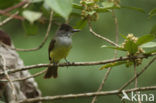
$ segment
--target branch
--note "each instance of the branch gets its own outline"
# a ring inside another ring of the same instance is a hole
[[[100,92],[102,89],[105,83],[105,82],[107,79],[110,73],[111,69],[112,68],[108,68],[108,69],[105,74],[103,79],[97,91],[98,92]],[[95,103],[97,96],[94,96],[91,102],[91,103]]]
[[[16,94],[15,90],[16,92],[15,87],[13,83],[8,74],[8,72],[6,68],[6,60],[4,56],[2,55],[4,54],[0,54],[0,55],[2,58],[3,64],[2,62],[3,67],[2,68],[4,72],[5,76],[9,83],[12,91],[11,90],[12,94],[12,97],[15,103],[16,99]]]
[[[112,10],[112,15],[114,19],[115,29],[116,33],[115,34],[115,41],[116,39],[115,43],[118,44],[119,28],[118,30],[119,26],[118,28],[118,21],[116,16],[114,10]],[[97,92],[101,91],[105,83],[105,82],[107,79],[110,73],[112,68],[108,68],[107,72],[106,72],[102,81],[97,91]],[[95,97],[97,96],[93,97],[92,101],[91,102],[91,103],[95,103],[97,97]],[[114,50],[114,58],[116,58],[117,54],[117,50]],[[91,29],[92,29],[92,28],[91,27]],[[96,35],[97,35],[97,34],[96,33]]]
[[[114,46],[118,47],[120,46],[109,39],[100,35],[101,34],[96,34],[98,33],[94,32],[90,23],[89,21],[88,25],[89,23],[89,30],[92,34],[101,39],[109,43]]]
[[[1,22],[0,21],[0,26],[4,25],[5,24],[12,19],[13,19],[13,17],[19,13],[18,11],[16,12],[15,13],[11,15],[7,18]]]
[[[118,90],[121,91],[125,88],[137,78],[146,70],[147,70],[147,69],[156,59],[156,57],[154,57],[142,70],[138,73],[137,74],[137,75],[133,77],[126,83]]]
[[[134,65],[134,70],[135,82],[135,88],[139,87],[138,86],[138,82],[137,75],[136,65],[137,66],[135,62]]]
[[[17,51],[34,51],[39,49],[43,47],[48,38],[51,27],[52,23],[53,11],[51,11],[49,19],[49,22],[47,30],[44,38],[40,45],[34,48],[28,49],[24,49],[14,48],[7,45],[1,42],[1,45],[6,46],[4,47],[10,48]]]
[[[45,70],[41,71],[29,76],[17,79],[13,79],[12,82],[21,81],[22,81],[32,78],[36,77],[46,72],[48,70]],[[0,82],[8,82],[8,80],[0,80]]]
[[[41,97],[28,99],[20,101],[18,102],[21,103],[31,103],[37,101],[47,101],[51,100],[66,99],[73,98],[84,97],[99,96],[113,95],[117,94],[121,94],[122,92],[118,90],[111,90],[113,91],[108,91],[94,92],[87,93],[73,94],[62,95],[52,96]],[[146,87],[134,88],[125,90],[126,93],[129,93],[133,91],[143,91],[152,90],[156,90],[156,86],[149,86],[151,87]]]
[[[62,63],[56,65],[60,67],[69,66],[84,66],[99,65],[106,64],[115,62],[120,61],[131,60],[133,58],[130,57],[122,57],[114,59],[113,59],[101,61],[97,61],[93,62],[95,61],[91,62],[80,62],[66,63]],[[37,65],[32,65],[19,68],[10,70],[8,70],[8,73],[14,73],[20,71],[27,70],[35,68],[40,68],[44,67],[53,66],[57,64],[35,64]],[[147,57],[156,55],[156,53],[148,55],[143,55],[135,57],[134,56],[133,59],[142,58],[147,58]],[[0,72],[0,75],[4,75],[4,72]]]
[[[24,17],[18,15],[14,15],[13,18],[16,19],[23,21],[24,19]],[[9,13],[5,13],[4,15],[1,11],[0,14],[2,15],[11,17],[10,16],[12,15]]]
[[[13,19],[18,13],[19,15],[19,11],[16,11],[15,13],[11,15],[7,18],[1,22],[0,21],[0,26],[4,25],[5,24],[9,21]],[[29,6],[28,5],[30,4],[30,2],[26,2],[24,6],[21,8],[25,8]],[[2,14],[2,11],[1,12]]]
[[[29,2],[29,0],[24,0],[15,5],[8,8],[4,10],[0,10],[0,13],[3,14],[7,13],[15,9],[20,7]]]

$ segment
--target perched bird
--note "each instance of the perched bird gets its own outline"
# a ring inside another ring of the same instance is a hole
[[[49,47],[49,57],[50,63],[54,63],[54,66],[49,66],[45,75],[44,78],[48,78],[52,77],[56,78],[57,76],[57,71],[58,67],[56,65],[60,60],[64,58],[66,61],[66,57],[67,57],[69,52],[72,47],[72,33],[80,31],[77,29],[73,29],[70,25],[66,24],[62,24],[57,31],[54,37],[51,41]]]

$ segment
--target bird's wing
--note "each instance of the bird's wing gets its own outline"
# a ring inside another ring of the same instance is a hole
[[[49,56],[49,60],[51,60],[50,53],[54,48],[54,47],[56,40],[54,39],[52,39],[50,43],[48,51],[49,53],[48,52]]]

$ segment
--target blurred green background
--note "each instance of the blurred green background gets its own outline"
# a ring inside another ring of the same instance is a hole
[[[82,66],[72,67],[63,67],[65,68],[60,67],[58,77],[57,79],[46,79],[48,80],[43,79],[43,75],[35,78],[38,83],[40,89],[41,89],[43,96],[61,95],[64,94],[76,93],[95,92],[99,86],[107,70],[99,70],[100,66],[88,66],[80,67]],[[152,9],[156,7],[156,0],[121,0],[122,5],[138,7],[138,8],[142,8],[147,12],[144,14],[136,11],[125,9],[115,10],[115,13],[118,19],[119,27],[119,33],[126,35],[129,33],[133,33],[135,36],[139,36],[150,33],[152,26],[156,24],[156,15],[150,19],[148,17],[148,12]],[[101,48],[102,45],[110,45],[102,40],[92,35],[89,31],[88,26],[87,26],[80,31],[82,32],[76,33],[73,37],[73,47],[67,59],[71,62],[78,62],[95,61],[111,59],[114,57],[114,50],[106,48]],[[11,37],[14,44],[17,48],[31,48],[36,47],[40,44],[43,39],[44,35],[45,35],[47,26],[41,26],[38,34],[34,36],[30,36],[26,35],[22,27],[22,23],[16,20],[12,20],[0,28],[8,33]],[[112,90],[117,89],[130,79],[134,74],[133,67],[127,68],[123,64],[123,66],[114,67],[111,72],[102,90]],[[58,27],[53,23],[51,30],[49,38],[44,47],[37,51],[27,52],[18,52],[20,56],[23,60],[26,65],[30,65],[42,63],[49,63],[48,56],[48,45],[57,28]],[[115,28],[114,21],[112,17],[112,13],[108,13],[100,14],[99,19],[95,22],[93,22],[93,29],[98,33],[114,41],[115,39]],[[138,80],[138,86],[149,86],[156,85],[156,74],[155,76],[156,70],[155,68],[156,66],[154,62],[148,69],[148,70],[141,75]],[[77,98],[53,101],[53,103],[90,103],[93,97],[86,97],[84,98]],[[120,103],[121,100],[115,95],[111,96],[101,96],[97,98],[97,103]],[[137,69],[139,71],[146,65],[151,58],[147,58],[149,59],[144,61]],[[47,68],[36,69],[30,70],[31,74],[42,70]],[[118,57],[126,54],[122,52],[118,52]],[[123,40],[121,36],[119,37],[119,41],[121,44]],[[134,83],[133,83],[127,88],[134,87]],[[147,93],[156,93],[156,91],[151,91]],[[50,102],[43,102],[46,103],[52,103]],[[74,22],[74,19],[70,23]],[[61,62],[65,62],[63,59]]]

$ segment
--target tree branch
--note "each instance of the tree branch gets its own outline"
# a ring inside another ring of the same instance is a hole
[[[112,15],[114,19],[115,29],[116,33],[115,34],[115,41],[116,39],[115,43],[118,44],[119,28],[118,30],[118,21],[116,16],[114,10],[112,10]],[[107,72],[106,72],[102,81],[97,91],[97,92],[101,91],[105,83],[105,82],[107,79],[111,71],[111,68],[108,68]],[[116,58],[117,54],[117,50],[114,50],[114,58]],[[92,100],[91,103],[95,103],[96,99],[96,95],[95,98],[94,96]],[[96,33],[96,35],[97,35],[97,34]]]
[[[147,70],[147,69],[156,59],[156,57],[155,57],[142,69],[139,73],[138,72],[136,76],[134,76],[127,82],[118,90],[121,91],[125,88],[137,78],[146,70]]]
[[[9,21],[13,19],[18,13],[19,15],[19,11],[16,11],[15,13],[11,15],[7,18],[1,22],[0,21],[0,26],[4,25],[5,24]],[[30,4],[30,2],[26,2],[24,6],[21,8],[25,8],[29,6],[28,5]],[[0,12],[3,14],[3,11]],[[9,8],[9,10],[10,10],[10,9]],[[8,14],[7,13],[7,15],[8,15]]]
[[[1,43],[2,45],[8,48],[10,48],[17,51],[34,51],[38,50],[43,47],[48,38],[51,27],[52,23],[53,11],[51,11],[49,19],[49,24],[44,38],[40,45],[34,48],[28,49],[26,49],[14,48],[4,44],[5,43]]]
[[[6,60],[4,56],[2,55],[4,54],[0,54],[1,58],[2,56],[3,65],[2,63],[3,67],[2,68],[4,72],[5,76],[9,83],[11,88],[11,91],[12,95],[11,95],[13,99],[14,103],[16,100],[16,96],[15,87],[11,79],[8,74],[8,72],[6,66]]]
[[[13,79],[12,82],[21,81],[22,81],[32,78],[36,77],[46,72],[48,70],[45,70],[38,72],[29,76],[17,79]],[[8,80],[0,80],[0,82],[8,82]]]
[[[62,95],[52,96],[41,97],[28,99],[20,101],[18,102],[21,103],[31,103],[37,101],[47,101],[51,100],[66,99],[73,98],[84,97],[99,96],[113,95],[117,94],[121,94],[122,92],[118,90],[111,90],[113,91],[108,91],[94,92],[87,93],[73,94]],[[156,86],[148,86],[150,87],[146,87],[134,88],[125,90],[126,93],[129,93],[133,91],[143,91],[152,90],[156,90]]]
[[[18,11],[16,12],[15,13],[11,15],[7,18],[1,22],[0,21],[0,26],[4,25],[5,24],[12,19],[13,19],[13,17],[19,13]]]
[[[91,22],[88,22],[89,26],[89,30],[92,34],[101,39],[109,43],[114,46],[118,47],[120,46],[109,39],[100,35],[101,34],[96,34],[98,33],[94,32],[90,23]]]
[[[69,66],[85,66],[98,65],[112,63],[119,61],[131,60],[132,58],[130,57],[122,57],[114,59],[113,59],[101,61],[86,62],[80,62],[66,63],[62,63],[56,65],[60,67]],[[19,68],[7,71],[9,72],[7,73],[14,73],[20,71],[27,70],[35,68],[40,68],[45,67],[52,66],[55,64],[35,64],[37,65],[32,65]],[[147,58],[147,57],[156,55],[156,53],[148,55],[143,55],[135,57],[134,56],[133,59],[142,58]],[[0,75],[4,75],[4,72],[0,72]]]
[[[29,2],[29,0],[24,0],[15,5],[8,8],[4,10],[0,10],[0,13],[3,14],[7,13],[15,9],[20,7]]]

